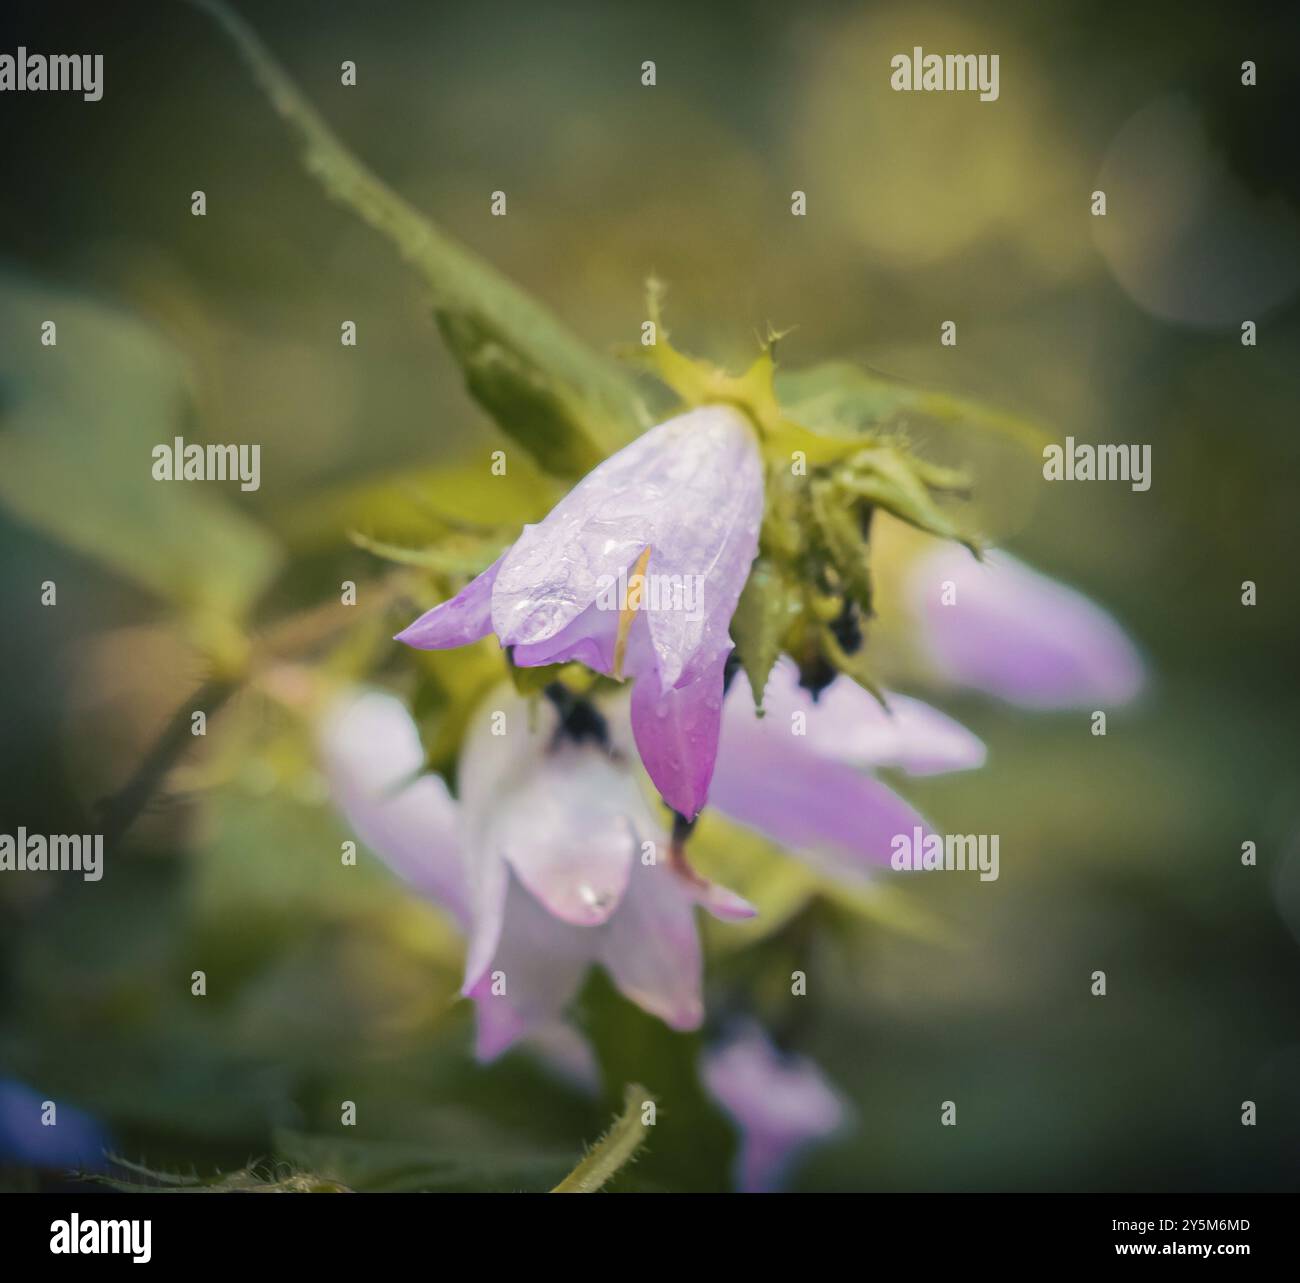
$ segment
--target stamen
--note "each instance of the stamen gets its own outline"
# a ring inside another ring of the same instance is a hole
[[[621,605],[614,654],[614,676],[616,680],[623,680],[623,667],[629,635],[644,590],[645,574],[652,548],[647,546],[636,561],[628,578],[626,601]]]
[[[543,694],[560,715],[554,738],[554,744],[564,739],[579,744],[590,742],[610,752],[610,746],[607,721],[591,700],[573,693],[561,682],[550,682],[543,690]]]

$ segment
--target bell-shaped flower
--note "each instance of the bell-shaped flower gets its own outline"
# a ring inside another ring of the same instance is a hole
[[[925,656],[935,674],[946,683],[989,693],[1015,705],[1032,709],[1085,708],[1126,703],[1138,694],[1145,679],[1141,656],[1113,617],[1084,595],[1036,571],[1004,551],[994,549],[980,562],[953,545],[938,545],[917,558],[908,568],[906,590]]]
[[[508,690],[481,708],[463,746],[459,771],[460,801],[454,801],[439,778],[419,774],[424,760],[415,726],[398,700],[373,692],[345,701],[326,719],[321,739],[334,794],[359,836],[413,887],[452,914],[469,939],[463,993],[477,1003],[477,1054],[489,1060],[522,1039],[544,1039],[553,1054],[557,1037],[567,1057],[575,1051],[559,1032],[561,1016],[593,963],[603,965],[623,994],[676,1029],[693,1029],[702,1021],[702,960],[694,913],[697,903],[721,919],[751,916],[750,905],[689,871],[674,855],[632,772],[628,745],[616,743],[600,714],[592,713],[578,726],[566,722],[550,702],[533,704]]]
[[[464,992],[479,1004],[479,1053],[489,1057],[565,1007],[593,962],[603,965],[622,994],[676,1030],[694,1029],[702,1022],[702,955],[693,911],[697,904],[724,921],[752,916],[753,909],[737,896],[695,875],[679,860],[639,785],[617,722],[587,708],[578,727],[570,726],[550,703],[535,707],[511,692],[482,714],[464,742],[459,773],[463,846],[469,860],[473,925],[468,948]]]
[[[975,735],[944,714],[915,698],[885,691],[886,706],[843,675],[815,697],[799,684],[799,672],[792,662],[784,658],[774,666],[763,695],[764,717],[757,716],[748,685],[737,676],[727,696],[718,762],[711,790],[712,807],[759,831],[830,874],[854,877],[889,862],[892,840],[898,835],[932,831],[929,823],[900,796],[868,772],[891,767],[915,776],[976,768],[984,763],[985,747]]]
[[[411,646],[434,650],[467,644],[493,633],[521,668],[578,660],[599,673],[632,679],[632,726],[639,754],[666,803],[689,819],[704,805],[716,756],[730,621],[754,560],[764,503],[763,466],[754,429],[744,413],[717,403],[693,410],[653,428],[596,467],[537,525],[526,526],[513,546],[455,597],[432,609],[397,636]]]
[[[740,1131],[740,1146],[735,1165],[735,1187],[742,1192],[772,1192],[780,1189],[796,1159],[813,1144],[828,1140],[845,1127],[851,1114],[846,1104],[814,1063],[806,1058],[781,1053],[756,1024],[750,1022],[732,1031],[725,1041],[702,1054],[700,1074],[707,1092],[732,1120]]]
[[[461,852],[458,808],[441,777],[425,773],[425,756],[416,726],[400,700],[381,691],[356,689],[338,696],[322,719],[319,731],[320,752],[333,800],[359,839],[424,899],[449,916],[463,936],[471,931],[468,872]],[[598,1069],[589,1045],[574,1028],[558,1020],[535,1027],[527,1041],[529,1050],[568,1081],[590,1088],[599,1083]]]

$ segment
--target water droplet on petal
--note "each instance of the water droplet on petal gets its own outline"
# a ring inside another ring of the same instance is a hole
[[[589,907],[594,909],[602,907],[608,897],[601,896],[590,884],[580,884],[577,890],[580,900]]]

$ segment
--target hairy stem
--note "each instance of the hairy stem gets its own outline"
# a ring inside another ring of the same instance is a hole
[[[551,1193],[589,1193],[598,1191],[635,1155],[647,1138],[648,1126],[642,1119],[645,1106],[654,1100],[640,1084],[630,1084],[625,1089],[623,1113],[617,1118],[609,1130],[584,1157],[569,1175],[553,1189]]]

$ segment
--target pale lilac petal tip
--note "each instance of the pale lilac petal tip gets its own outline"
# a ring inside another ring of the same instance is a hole
[[[892,742],[882,748],[877,765],[897,768],[917,776],[976,769],[984,765],[987,755],[987,748],[979,737],[951,717],[920,700],[893,692],[884,692],[889,709],[887,715],[892,731]],[[835,685],[848,685],[847,680],[842,678]]]
[[[757,916],[758,910],[748,901],[736,893],[718,884],[701,879],[694,887],[693,895],[697,903],[713,917],[721,921],[743,921]]]
[[[492,631],[491,608],[494,585],[506,553],[468,584],[459,594],[428,611],[396,636],[396,640],[418,649],[448,649],[472,643],[486,636]]]
[[[1141,656],[1115,620],[1087,597],[1034,570],[1007,553],[995,550],[981,564],[963,550],[944,546],[920,558],[908,573],[908,593],[920,625],[922,642],[937,673],[951,683],[984,691],[1019,706],[1036,709],[1073,708],[1123,704],[1137,696],[1145,680]]]
[[[636,746],[649,775],[667,805],[688,819],[693,819],[705,804],[715,767],[722,716],[725,651],[712,667],[688,685],[661,693],[652,681],[644,678],[634,684],[631,705],[631,722]]]
[[[702,980],[702,956],[693,910],[693,898],[673,872],[663,864],[647,865],[637,863],[622,907],[601,931],[601,960],[623,995],[679,1032],[697,1028],[703,1021]]]
[[[529,1023],[507,995],[492,994],[490,977],[486,975],[465,995],[475,1001],[476,1011],[475,1040],[475,1058],[486,1064],[498,1058],[529,1033]]]
[[[492,1060],[520,1040],[558,1021],[565,1007],[572,1000],[593,957],[593,938],[590,930],[572,927],[553,918],[525,889],[512,879],[509,884],[497,947],[489,963],[463,992],[477,1004],[476,1053],[481,1060]]]
[[[810,1059],[780,1054],[759,1027],[751,1022],[738,1030],[727,1042],[704,1053],[700,1075],[709,1094],[733,1120],[742,1134],[735,1176],[737,1188],[744,1192],[769,1192],[781,1188],[793,1162],[808,1146],[830,1138],[845,1126],[849,1118],[848,1106]]]

